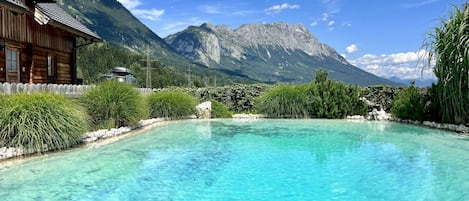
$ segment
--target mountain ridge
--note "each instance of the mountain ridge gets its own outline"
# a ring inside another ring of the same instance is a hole
[[[132,52],[143,55],[148,49],[152,52],[152,59],[156,59],[167,66],[172,66],[182,73],[189,73],[202,79],[208,79],[208,77],[218,77],[219,84],[246,83],[251,83],[255,81],[234,74],[230,74],[220,70],[209,69],[205,66],[191,61],[182,56],[176,52],[161,38],[140,21],[127,9],[119,2],[115,0],[57,0],[57,4],[68,13],[73,16],[93,31],[97,33],[103,39],[113,47],[117,47],[124,48]],[[109,70],[113,67],[110,65]]]
[[[214,25],[205,23],[199,26],[191,26],[184,30],[166,37],[165,41],[179,53],[194,62],[202,64],[211,68],[232,71],[253,79],[265,82],[308,82],[313,80],[315,71],[322,69],[330,71],[331,78],[349,83],[353,83],[361,85],[370,85],[377,84],[398,85],[398,84],[364,71],[352,65],[329,45],[322,43],[301,24],[291,25],[283,21],[271,24],[246,24],[233,29],[225,25]]]

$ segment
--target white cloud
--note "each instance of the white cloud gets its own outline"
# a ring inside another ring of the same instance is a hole
[[[141,1],[137,0],[116,0],[119,2],[125,7],[129,10],[131,10],[137,7],[142,4]]]
[[[119,2],[125,7],[133,14],[137,17],[150,20],[155,21],[159,20],[162,15],[164,14],[165,10],[161,9],[162,10],[154,9],[135,9],[138,7],[143,4],[142,3],[140,0],[116,0]]]
[[[153,21],[158,21],[163,14],[164,14],[165,10],[152,9],[148,10],[138,9],[133,9],[132,12],[135,15],[141,18],[146,19]]]
[[[328,21],[329,17],[329,14],[327,13],[323,13],[322,20],[323,21]]]
[[[329,22],[328,25],[330,27],[334,26],[335,24],[335,20],[334,22],[333,20]]]
[[[314,21],[309,25],[313,26],[313,27],[318,25],[318,21]]]
[[[346,47],[346,52],[349,54],[353,53],[359,50],[358,49],[358,48],[356,44],[352,44]]]
[[[283,10],[290,9],[299,9],[300,7],[301,6],[294,4],[296,5],[291,5],[288,3],[284,3],[280,5],[275,5],[264,10],[265,11],[268,13],[273,14],[279,13],[283,11]]]
[[[366,54],[359,58],[353,59],[348,59],[350,63],[364,70],[379,76],[387,78],[393,77],[397,77],[403,79],[434,79],[435,77],[431,67],[426,67],[427,51],[423,50],[421,50],[414,52],[407,52],[391,54],[373,55],[375,54]]]
[[[342,26],[347,27],[351,27],[353,25],[350,23],[343,23]]]

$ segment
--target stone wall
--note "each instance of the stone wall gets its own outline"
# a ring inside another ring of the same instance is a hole
[[[155,91],[172,90],[181,90],[190,94],[198,98],[200,102],[208,101],[213,99],[224,104],[228,106],[231,111],[238,112],[252,112],[255,100],[261,93],[273,87],[272,86],[263,84],[245,85],[239,84],[237,85],[226,86],[220,87],[196,88],[180,88],[158,89]]]
[[[220,87],[198,88],[180,88],[158,89],[155,91],[172,90],[181,90],[195,96],[201,102],[207,101],[213,99],[227,105],[233,112],[252,112],[254,109],[254,103],[256,98],[262,93],[272,88],[272,85],[259,84],[251,85],[243,85],[236,85]],[[370,86],[371,87],[363,87],[362,90],[363,97],[375,104],[376,108],[382,108],[386,111],[389,112],[392,106],[392,103],[396,94],[403,90],[403,87]]]
[[[404,88],[402,87],[398,87],[378,86],[371,86],[367,87],[363,87],[362,90],[363,97],[367,100],[376,105],[374,106],[379,109],[380,107],[385,110],[385,111],[390,112],[395,96],[400,92],[404,90]]]

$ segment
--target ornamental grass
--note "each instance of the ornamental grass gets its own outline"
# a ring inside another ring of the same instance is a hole
[[[160,91],[148,96],[148,102],[150,109],[150,116],[153,118],[162,118],[179,119],[186,118],[191,115],[195,114],[195,108],[198,102],[196,98],[187,93],[178,91]]]
[[[100,84],[86,93],[83,98],[82,101],[88,112],[91,117],[91,121],[94,128],[104,128],[108,129],[112,128],[116,128],[124,126],[131,126],[135,124],[140,120],[148,117],[147,112],[147,107],[144,98],[137,89],[130,84],[113,81],[107,81]]]
[[[0,97],[0,147],[8,147],[23,148],[35,152],[43,152],[43,151],[64,149],[79,143],[82,135],[86,132],[88,127],[87,116],[84,109],[70,99],[64,96],[47,93],[40,93],[26,94],[24,93]]]

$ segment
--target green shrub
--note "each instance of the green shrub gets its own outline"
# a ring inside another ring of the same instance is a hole
[[[219,102],[215,100],[211,100],[212,112],[211,114],[212,118],[230,118],[232,117],[232,113],[230,112],[228,107],[222,103]]]
[[[348,115],[364,115],[366,112],[366,107],[363,101],[360,100],[360,91],[359,87],[351,85],[345,85],[344,83],[327,79],[328,75],[327,71],[322,71],[322,70],[316,73],[316,78],[314,82],[303,86],[303,89],[307,95],[309,100],[308,103],[308,110],[311,117],[322,118],[344,118]]]
[[[9,147],[23,147],[29,150],[40,152],[47,150],[54,150],[67,148],[80,142],[82,135],[87,131],[88,125],[86,113],[83,108],[66,97],[59,95],[44,93],[35,93],[31,94],[19,94],[0,97],[0,147],[6,146]]]
[[[106,81],[85,93],[83,100],[83,102],[87,109],[90,115],[93,126],[97,128],[109,128],[134,125],[138,121],[147,117],[147,108],[143,98],[136,88],[129,84],[115,81]]]
[[[413,82],[412,84],[401,92],[397,94],[394,100],[392,110],[391,108],[391,113],[396,117],[404,119],[417,120],[423,120],[424,115],[423,111],[424,107],[423,100],[423,96],[419,92],[418,88],[415,87]]]
[[[153,94],[148,97],[148,101],[150,108],[150,116],[154,118],[159,118],[159,117],[163,118],[180,119],[195,114],[195,108],[198,102],[196,98],[187,93],[176,91],[160,91],[162,92],[157,92]]]
[[[344,118],[348,115],[353,115],[357,114],[362,115],[366,113],[366,107],[363,101],[360,100],[360,91],[358,87],[351,85],[345,85],[344,83],[326,79],[328,75],[327,71],[317,71],[315,81],[311,83],[297,86],[286,85],[282,85],[262,94],[256,103],[257,110],[262,113],[271,117],[292,118],[304,118],[308,117],[323,118]]]
[[[256,102],[256,107],[259,112],[266,115],[270,117],[279,118],[304,118],[308,117],[308,112],[306,106],[308,102],[308,98],[302,89],[302,88],[289,85],[280,85],[262,94],[261,95]]]

